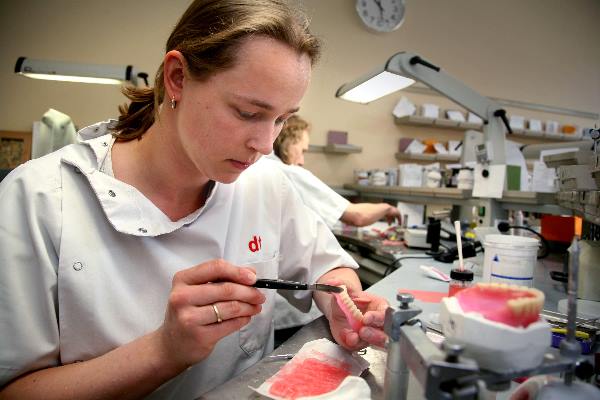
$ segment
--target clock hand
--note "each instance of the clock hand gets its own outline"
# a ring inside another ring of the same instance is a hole
[[[375,4],[378,6],[380,13],[380,19],[383,19],[383,8],[381,4],[381,0],[374,0]]]

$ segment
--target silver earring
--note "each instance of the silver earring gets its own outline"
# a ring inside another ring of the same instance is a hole
[[[175,101],[174,95],[171,99],[170,104],[172,109],[175,109],[177,104],[176,99]]]

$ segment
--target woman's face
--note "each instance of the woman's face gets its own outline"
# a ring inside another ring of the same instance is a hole
[[[308,150],[309,144],[309,134],[306,130],[302,132],[301,138],[298,142],[288,145],[288,164],[293,165],[304,166],[304,153]]]
[[[309,84],[312,64],[307,54],[300,54],[284,43],[262,36],[255,36],[243,43],[237,53],[237,61],[234,67],[219,73],[204,81],[197,81],[185,78],[176,116],[177,132],[183,156],[188,158],[190,167],[209,179],[225,183],[234,182],[242,172],[262,156],[270,153],[274,142],[286,119],[299,109],[299,104]]]

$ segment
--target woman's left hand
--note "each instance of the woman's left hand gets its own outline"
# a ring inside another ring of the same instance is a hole
[[[350,350],[358,350],[371,345],[384,348],[387,336],[383,330],[385,315],[385,310],[389,307],[388,303],[384,298],[365,292],[354,292],[350,291],[349,294],[351,298],[363,314],[362,326],[358,332],[354,331],[350,326],[345,315],[339,306],[334,296],[331,296],[331,313],[329,321],[332,334],[337,343]]]

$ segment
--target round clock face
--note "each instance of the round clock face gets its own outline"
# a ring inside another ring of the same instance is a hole
[[[359,16],[363,22],[368,28],[378,32],[389,32],[399,28],[403,21],[405,7],[404,0],[356,0],[356,9]]]

